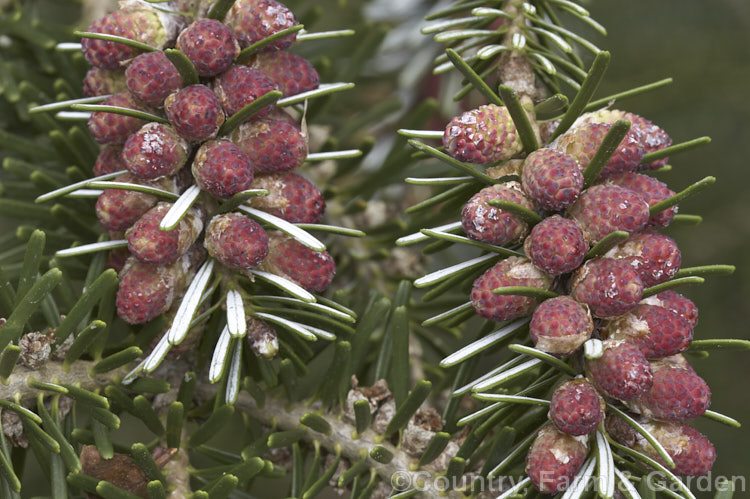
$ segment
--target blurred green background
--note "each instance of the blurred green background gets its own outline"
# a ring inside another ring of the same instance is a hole
[[[707,135],[713,139],[709,146],[672,158],[673,170],[662,177],[676,191],[708,175],[715,175],[718,180],[715,186],[681,205],[681,212],[703,215],[703,224],[671,230],[682,250],[684,266],[724,263],[737,265],[734,276],[710,278],[704,285],[681,290],[699,305],[700,317],[695,338],[730,337],[750,339],[750,207],[750,100],[746,97],[750,87],[750,3],[745,0],[631,0],[626,2],[594,1],[585,4],[595,18],[609,29],[608,37],[599,41],[601,47],[612,51],[613,59],[600,96],[670,76],[676,81],[670,86],[628,101],[625,107],[650,119],[668,130],[676,142]],[[750,481],[750,360],[746,353],[714,352],[707,360],[691,360],[696,369],[710,384],[713,392],[712,409],[742,420],[745,428],[738,430],[703,419],[695,425],[710,437],[719,452],[714,474],[743,475]],[[738,497],[750,497],[750,489],[746,488]]]

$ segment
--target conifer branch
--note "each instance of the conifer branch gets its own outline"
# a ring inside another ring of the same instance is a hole
[[[393,476],[402,477],[404,482],[415,484],[419,478],[424,481],[424,497],[442,497],[445,493],[437,488],[435,480],[424,480],[426,471],[436,476],[438,471],[434,464],[428,464],[417,470],[412,466],[415,460],[402,449],[384,441],[370,428],[358,434],[356,426],[341,419],[339,415],[325,412],[318,415],[330,425],[333,431],[328,435],[321,434],[307,427],[300,427],[300,421],[310,410],[306,404],[289,404],[285,399],[277,397],[266,397],[263,406],[259,406],[254,398],[245,392],[241,392],[235,404],[236,407],[263,424],[270,426],[274,425],[278,431],[302,429],[303,439],[309,442],[317,442],[324,448],[334,455],[340,449],[341,455],[353,463],[359,461],[363,449],[367,451],[366,464],[376,472],[385,483],[390,484]],[[196,388],[196,394],[203,402],[212,399],[215,395],[215,387],[200,382]],[[378,462],[369,453],[377,447],[383,447],[393,456],[389,463]],[[447,497],[464,497],[457,492],[451,492]],[[351,435],[357,435],[358,439],[353,439]]]

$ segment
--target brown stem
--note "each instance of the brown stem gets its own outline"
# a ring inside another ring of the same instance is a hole
[[[497,74],[500,81],[504,84],[514,89],[522,102],[526,107],[527,101],[533,102],[538,100],[542,97],[541,90],[537,85],[533,67],[527,56],[516,50],[503,53]],[[509,0],[502,8],[511,16],[510,27],[502,42],[507,46],[511,46],[514,35],[525,34],[523,29],[526,19],[523,14],[523,0]]]
[[[72,364],[68,371],[64,371],[60,362],[49,361],[39,368],[35,369],[30,369],[20,365],[15,368],[6,385],[0,385],[0,398],[8,400],[27,400],[37,395],[38,391],[28,385],[28,379],[33,378],[39,381],[76,385],[80,384],[81,388],[88,390],[96,390],[114,382],[128,372],[126,368],[120,368],[103,374],[92,374],[90,370],[96,362],[79,360]]]

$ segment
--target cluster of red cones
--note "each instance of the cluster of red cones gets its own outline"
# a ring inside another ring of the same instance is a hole
[[[606,411],[606,402],[621,406],[646,426],[674,459],[676,475],[703,475],[709,471],[715,458],[714,448],[704,436],[682,422],[702,416],[709,407],[711,390],[681,355],[691,343],[698,310],[690,300],[670,290],[644,298],[644,290],[672,279],[681,267],[681,253],[675,241],[658,231],[671,223],[677,208],[651,213],[649,208],[675,194],[664,183],[645,173],[667,164],[665,159],[645,164],[644,155],[671,145],[671,139],[663,130],[642,117],[621,111],[607,110],[583,115],[571,129],[519,161],[518,180],[497,183],[481,190],[465,204],[460,222],[467,237],[484,243],[522,248],[525,254],[502,259],[476,279],[471,290],[471,302],[476,313],[487,319],[503,322],[530,315],[530,337],[537,349],[559,357],[582,355],[582,345],[589,340],[602,341],[602,352],[585,360],[582,375],[559,385],[550,399],[549,424],[539,432],[527,456],[527,472],[538,491],[551,494],[565,489],[582,467],[589,451],[589,436],[599,428],[615,440],[663,462],[654,448],[622,419]],[[453,119],[446,128],[442,141],[449,155],[461,161],[487,165],[517,157],[522,151],[522,143],[507,109],[487,104]],[[629,120],[632,126],[594,181],[585,179],[586,168],[616,120]],[[589,251],[613,232],[628,238],[602,251]],[[516,295],[493,291],[506,287],[535,288],[541,292]],[[538,224],[523,213],[531,210],[538,218]],[[559,296],[541,301],[552,289]]]
[[[159,227],[174,203],[155,194],[121,189],[107,189],[98,199],[95,212],[112,239],[127,239],[129,248],[111,252],[109,263],[121,273],[117,302],[118,315],[129,324],[142,324],[174,308],[189,283],[191,276],[209,255],[229,270],[247,274],[256,267],[282,276],[309,290],[319,292],[329,287],[336,267],[328,252],[315,252],[281,233],[267,231],[256,221],[237,211],[222,214],[219,203],[249,189],[266,189],[268,196],[252,198],[246,204],[292,223],[319,223],[326,205],[319,188],[293,171],[303,164],[308,154],[307,136],[295,117],[270,105],[262,108],[232,130],[223,131],[222,125],[234,115],[269,92],[278,91],[285,97],[316,89],[320,80],[314,67],[302,57],[287,51],[295,41],[294,33],[276,39],[248,57],[237,58],[243,49],[298,23],[289,8],[274,0],[237,0],[222,20],[207,18],[208,2],[176,1],[173,14],[141,2],[122,2],[120,9],[94,22],[88,31],[124,37],[153,47],[151,51],[107,40],[83,38],[83,56],[94,66],[85,77],[84,92],[87,97],[109,95],[101,104],[143,111],[160,119],[156,122],[114,112],[94,112],[88,122],[89,131],[102,146],[94,171],[97,176],[128,170],[113,180],[146,186],[179,195],[195,184],[202,191],[197,201],[172,230]],[[164,50],[175,49],[190,61],[200,79],[189,86]]]

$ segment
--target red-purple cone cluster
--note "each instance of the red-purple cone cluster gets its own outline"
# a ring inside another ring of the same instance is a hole
[[[136,186],[141,190],[105,189],[96,203],[96,215],[112,239],[127,239],[128,247],[113,251],[108,265],[120,271],[120,287],[117,297],[117,313],[128,323],[140,324],[174,310],[199,266],[209,257],[231,270],[246,274],[257,266],[282,276],[311,291],[321,292],[331,284],[336,265],[328,253],[314,251],[290,238],[272,233],[238,210],[251,206],[293,223],[317,223],[324,214],[325,202],[320,189],[293,171],[304,163],[308,153],[307,137],[297,119],[269,105],[250,116],[241,115],[245,121],[231,130],[221,128],[228,119],[270,91],[280,90],[286,97],[318,88],[320,76],[306,59],[285,51],[296,41],[294,32],[266,44],[251,57],[238,58],[242,49],[298,24],[288,7],[273,0],[236,0],[223,21],[205,18],[206,8],[197,9],[195,19],[182,12],[169,13],[145,2],[129,2],[91,25],[87,31],[124,37],[153,47],[152,51],[104,40],[83,38],[83,55],[93,66],[83,82],[85,96],[109,96],[100,104],[140,111],[157,117],[151,122],[116,112],[92,112],[88,125],[91,133],[102,146],[94,170],[97,176],[128,170],[113,180]],[[193,65],[201,81],[187,86],[178,68],[164,49],[179,50]],[[175,198],[195,184],[202,192],[180,220],[172,218]],[[219,205],[238,193],[256,187],[269,192],[224,213]]]
[[[470,296],[475,313],[484,318],[502,322],[530,316],[529,335],[536,349],[558,357],[573,356],[583,360],[582,346],[587,342],[584,376],[561,384],[550,400],[549,425],[540,431],[527,456],[527,472],[538,491],[550,494],[564,489],[584,463],[589,436],[605,417],[605,398],[638,414],[655,427],[664,427],[676,455],[683,449],[688,453],[678,468],[679,474],[704,474],[713,462],[713,446],[693,429],[677,422],[698,417],[708,409],[711,391],[680,354],[690,346],[698,312],[691,301],[670,290],[651,296],[647,289],[673,279],[681,267],[681,253],[675,241],[656,230],[667,227],[675,217],[676,206],[652,213],[650,209],[675,194],[663,182],[639,172],[659,165],[642,165],[645,154],[667,147],[672,142],[664,131],[641,117],[620,111],[601,111],[585,115],[552,143],[519,160],[522,148],[509,113],[502,107],[487,105],[460,115],[449,123],[442,139],[447,153],[456,160],[487,165],[508,159],[507,164],[487,170],[489,176],[516,175],[521,181],[503,179],[477,192],[463,207],[460,221],[464,234],[472,240],[523,251],[525,256],[502,257],[474,281]],[[586,169],[612,126],[619,119],[631,121],[631,127],[596,179]],[[536,288],[519,290],[515,296],[509,287]]]

